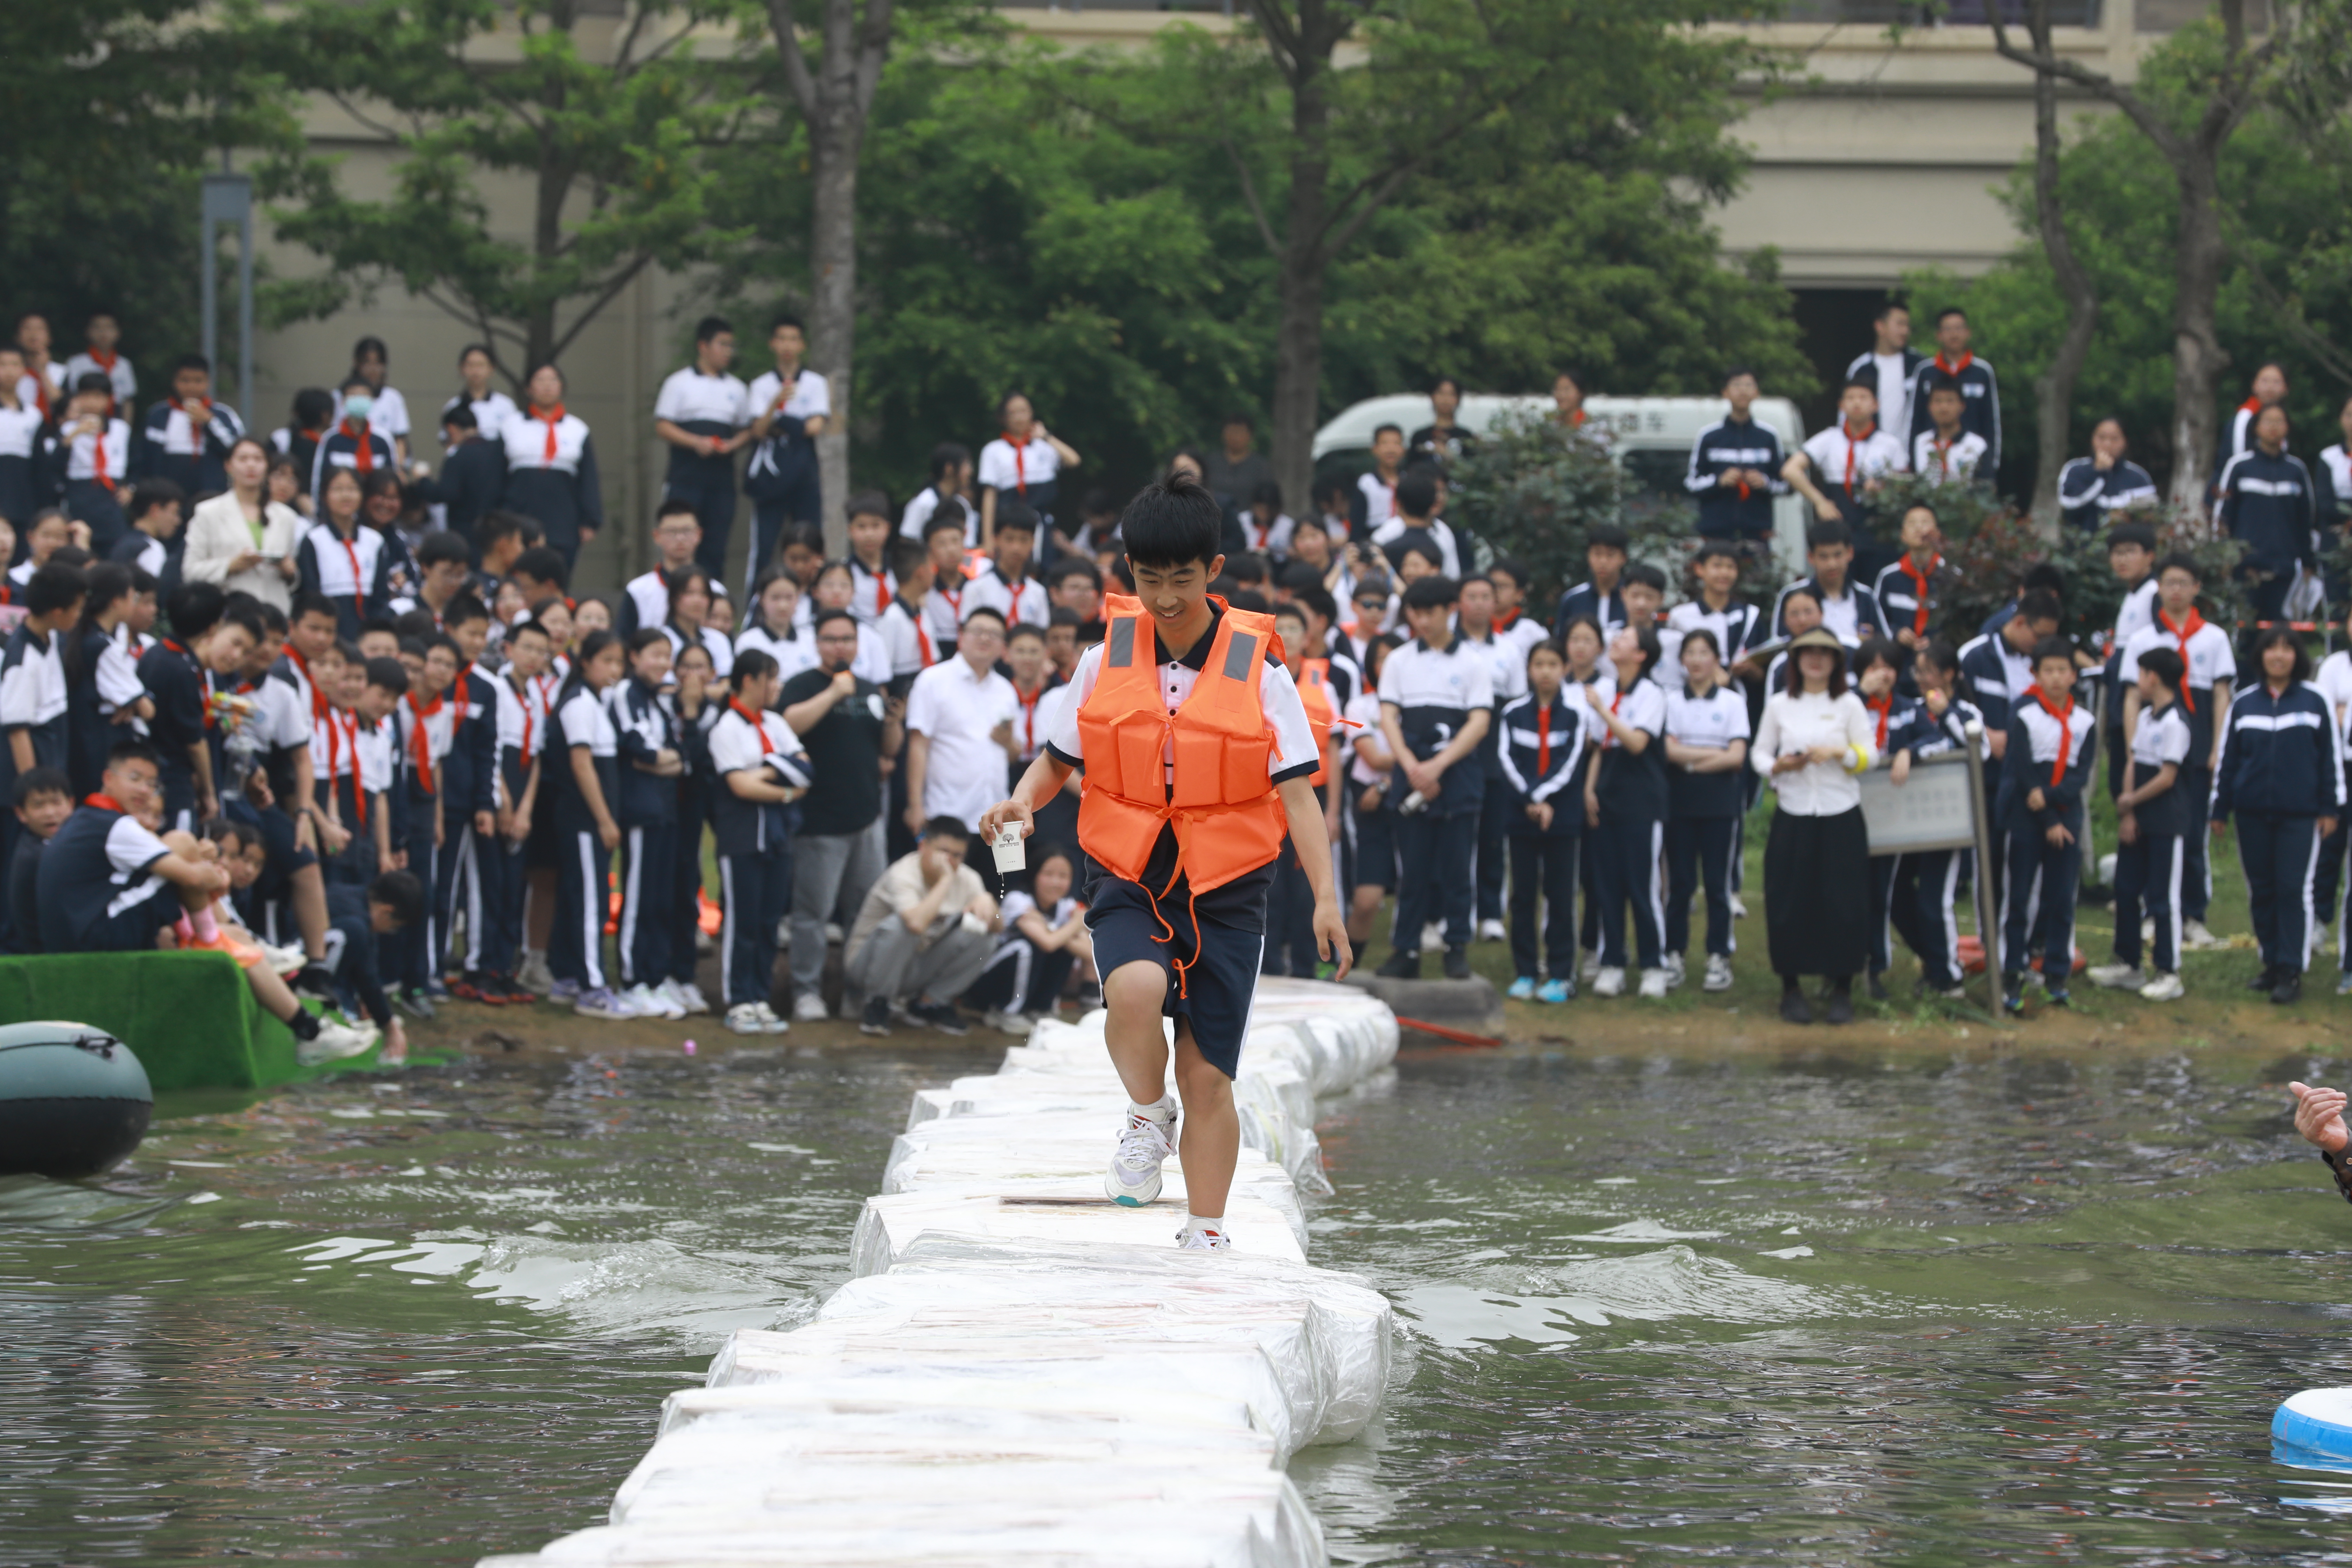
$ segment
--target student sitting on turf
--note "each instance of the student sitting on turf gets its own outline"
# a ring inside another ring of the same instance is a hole
[[[102,776],[103,793],[93,795],[73,813],[43,850],[36,887],[44,952],[143,952],[156,948],[162,932],[186,912],[198,948],[230,951],[212,914],[212,900],[230,885],[215,848],[179,830],[158,836],[150,824],[162,822],[160,764],[153,748],[132,739],[113,746]],[[305,1064],[357,1055],[373,1045],[375,1036],[315,1018],[299,1005],[286,984],[251,949],[236,956],[258,1003],[294,1032]]]
[[[2181,923],[2182,839],[2189,817],[2182,772],[2191,747],[2190,732],[2178,700],[2187,666],[2176,649],[2156,646],[2139,651],[2137,680],[2140,704],[2117,795],[2119,848],[2115,877],[2115,963],[2090,969],[2087,978],[2105,987],[2137,990],[2150,1001],[2173,1001],[2184,994],[2178,968]],[[2142,967],[2142,906],[2154,920],[2153,976]]]

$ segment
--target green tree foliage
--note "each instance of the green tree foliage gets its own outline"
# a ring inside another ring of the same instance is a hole
[[[8,317],[36,310],[50,316],[60,358],[79,348],[80,324],[93,310],[113,310],[125,329],[124,350],[151,369],[199,340],[198,179],[229,145],[283,144],[292,132],[277,79],[236,39],[196,25],[194,0],[91,0],[69,5],[25,0],[0,7],[0,115],[10,130],[0,174],[0,294]]]
[[[279,315],[325,314],[394,281],[468,324],[518,387],[532,364],[557,357],[599,311],[649,267],[680,270],[725,254],[746,237],[712,222],[709,202],[735,144],[772,123],[772,107],[730,32],[711,44],[692,29],[735,17],[727,5],[648,0],[617,15],[573,0],[302,0],[287,12],[250,17],[245,34],[299,85],[326,96],[396,155],[390,196],[371,201],[348,195],[331,159],[282,159],[271,170],[283,206],[278,232],[327,258],[323,273],[278,295]]]

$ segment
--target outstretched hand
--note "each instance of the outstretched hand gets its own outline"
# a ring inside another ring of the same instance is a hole
[[[2348,1098],[2344,1090],[2309,1086],[2298,1081],[2288,1086],[2296,1100],[2294,1122],[2299,1134],[2321,1150],[2331,1152],[2342,1151],[2352,1139],[2343,1115]]]
[[[1353,950],[1343,916],[1336,900],[1318,900],[1314,910],[1312,924],[1319,957],[1337,965],[1333,980],[1344,979],[1353,966]]]

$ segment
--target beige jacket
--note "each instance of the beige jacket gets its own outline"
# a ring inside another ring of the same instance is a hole
[[[231,575],[227,569],[236,557],[255,550],[253,535],[234,492],[224,492],[198,505],[188,522],[182,570],[185,581],[216,584],[230,593],[245,592],[283,611],[289,610],[294,585],[275,564],[267,564]],[[292,560],[303,524],[297,511],[281,503],[264,502],[262,552]]]

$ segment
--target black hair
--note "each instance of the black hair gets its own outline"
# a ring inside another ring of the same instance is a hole
[[[853,494],[849,497],[845,509],[845,517],[851,520],[864,515],[879,517],[887,521],[892,512],[887,496],[879,491],[870,489]]]
[[[932,538],[942,532],[952,531],[961,537],[969,531],[968,521],[961,515],[961,507],[957,515],[950,515],[942,508],[935,511],[923,526],[922,534],[926,546]],[[1000,511],[1000,523],[1003,515]]]
[[[104,394],[112,398],[112,382],[104,372],[89,371],[76,378],[70,390],[73,395],[89,394]]]
[[[1486,574],[1490,577],[1498,572],[1507,575],[1523,593],[1529,584],[1530,575],[1525,564],[1514,556],[1499,555],[1493,559]]]
[[[142,761],[160,769],[161,760],[159,752],[149,742],[134,737],[127,737],[114,742],[108,750],[105,767],[110,770],[121,763],[134,761]]]
[[[209,375],[211,372],[210,362],[201,353],[188,353],[179,355],[173,362],[173,370],[174,374],[182,371],[194,370],[202,372]]]
[[[1633,626],[1630,624],[1618,629],[1634,637],[1642,658],[1640,675],[1648,676],[1662,658],[1663,646],[1654,625]]]
[[[643,626],[627,637],[625,647],[631,662],[638,655],[657,642],[667,646],[670,641],[667,633],[658,626]]]
[[[917,575],[929,561],[929,555],[924,545],[900,536],[893,536],[885,551],[885,563],[892,576],[901,586]]]
[[[1165,479],[1147,487],[1131,500],[1122,515],[1118,531],[1124,542],[1124,556],[1129,563],[1171,570],[1197,563],[1205,570],[1221,553],[1222,510],[1216,499],[1202,483],[1186,474],[1171,472]]]
[[[202,835],[207,841],[225,846],[264,846],[258,824],[217,816],[203,824]]]
[[[2046,589],[2034,589],[2021,596],[2015,618],[2028,624],[2037,621],[2058,622],[2063,619],[2063,608],[2057,595]]]
[[[2298,635],[2288,626],[2273,626],[2259,631],[2253,641],[2253,661],[2259,673],[2263,655],[2273,646],[2285,645],[2293,650],[2294,661],[2288,677],[2290,683],[2307,681],[2311,677],[2312,668],[2308,653]]]
[[[58,793],[71,798],[74,793],[72,781],[63,769],[48,766],[37,766],[19,774],[15,784],[12,804],[20,809],[29,805],[34,796]]]
[[[1236,584],[1255,584],[1266,583],[1271,575],[1267,563],[1264,557],[1249,551],[1228,556],[1224,576]]]
[[[478,554],[485,555],[502,540],[509,536],[520,536],[527,547],[537,542],[541,535],[536,521],[521,514],[503,510],[492,510],[483,513],[478,520],[472,531],[472,540]]]
[[[296,426],[306,431],[321,428],[332,419],[335,404],[334,395],[329,389],[312,387],[298,390],[291,402],[291,415]]]
[[[1718,639],[1711,628],[1701,626],[1692,628],[1685,632],[1680,646],[1684,650],[1696,644],[1704,644],[1715,656],[1719,662],[1722,658],[1722,649]]]
[[[2109,528],[2106,538],[2106,546],[2111,551],[2121,546],[2135,545],[2153,554],[2156,549],[2156,537],[2154,528],[2143,522],[2122,522]]]
[[[731,671],[740,689],[742,685],[761,680],[776,673],[780,667],[773,657],[761,648],[746,648],[737,652]]]
[[[1081,625],[1081,620],[1076,612],[1066,606],[1055,605],[1049,609],[1047,628],[1067,626],[1075,628]]]
[[[1938,327],[1947,320],[1957,316],[1964,321],[1968,320],[1967,312],[1958,306],[1948,306],[1938,311],[1936,318],[1936,322]]]
[[[365,660],[364,678],[366,685],[386,690],[396,697],[407,694],[410,683],[406,669],[396,658],[376,658]]]
[[[1718,538],[1709,538],[1702,541],[1696,552],[1693,560],[1694,566],[1714,558],[1727,558],[1737,562],[1742,559],[1740,551],[1730,542]]]
[[[1725,370],[1719,379],[1718,387],[1727,387],[1730,382],[1740,377],[1745,376],[1752,380],[1758,379],[1752,367],[1746,364],[1736,364]]]
[[[509,575],[526,575],[537,582],[551,584],[560,593],[568,585],[569,574],[563,555],[552,547],[541,544],[525,550],[509,567]]]
[[[25,608],[31,615],[47,615],[68,609],[78,602],[86,602],[89,593],[89,582],[84,573],[75,567],[58,564],[53,560],[32,574],[25,595]]]
[[[805,327],[801,318],[790,312],[780,312],[772,318],[769,335],[772,337],[775,332],[787,326],[805,332]]]
[[[1548,653],[1558,658],[1565,665],[1568,658],[1563,640],[1557,637],[1547,637],[1528,647],[1526,662],[1531,664],[1533,658],[1539,653]]]
[[[1401,426],[1384,422],[1375,426],[1370,437],[1371,444],[1377,445],[1379,438],[1385,434],[1396,434],[1402,442],[1405,437],[1405,433]]]
[[[139,481],[130,497],[129,516],[134,523],[154,509],[166,504],[178,504],[184,507],[188,500],[187,493],[178,483],[167,478],[151,477]]]
[[[1033,637],[1043,642],[1046,629],[1034,623],[1024,621],[1009,626],[1006,636],[1007,644],[1019,639],[1024,636]]]
[[[1845,380],[1841,388],[1841,399],[1844,391],[1858,389],[1867,392],[1875,399],[1877,395],[1877,387],[1874,380],[1856,374]]]
[[[733,331],[730,323],[724,318],[715,315],[707,315],[698,321],[695,332],[697,345],[706,342],[723,333],[731,335]]]
[[[1570,364],[1563,364],[1555,370],[1551,382],[1555,386],[1561,378],[1571,382],[1580,394],[1586,394],[1590,387],[1583,368]]]
[[[491,616],[488,609],[471,591],[461,591],[454,596],[442,613],[443,625],[453,628],[478,619],[488,620]]]
[[[1271,613],[1271,602],[1264,595],[1251,589],[1234,589],[1224,595],[1229,608],[1261,614]]]
[[[2143,650],[2137,657],[2137,668],[2142,673],[2153,675],[2167,690],[2178,694],[2187,672],[2186,663],[2179,652],[2173,648],[2159,646]]]
[[[1883,662],[1899,677],[1906,668],[1908,661],[1906,651],[1902,645],[1885,637],[1873,637],[1864,639],[1853,654],[1852,662],[1857,675],[1874,662]]]
[[[969,843],[971,832],[960,819],[944,816],[934,816],[925,822],[919,836],[922,840],[945,839]]]
[[[1038,530],[1038,516],[1034,510],[1024,502],[1001,500],[996,510],[993,527],[995,532],[1026,533],[1034,537]]]
[[[1895,312],[1899,310],[1908,316],[1910,308],[1900,300],[1889,300],[1879,306],[1872,319],[1874,323],[1885,321]]]
[[[322,616],[331,620],[339,621],[339,611],[332,600],[318,592],[305,592],[295,595],[291,602],[290,617],[295,623],[309,616]]]
[[[1919,648],[1916,657],[1926,660],[1933,668],[1964,678],[1957,647],[1948,640],[1938,638],[1929,642]]]
[[[1809,528],[1806,538],[1808,552],[1822,548],[1836,546],[1853,547],[1853,532],[1846,521],[1837,519],[1817,521]]]
[[[185,644],[208,633],[220,618],[226,607],[226,595],[218,585],[198,582],[184,582],[166,595],[163,609],[174,637]]]
[[[420,542],[415,555],[420,568],[446,563],[457,563],[471,567],[473,561],[472,550],[467,542],[456,532],[446,530],[436,530],[427,533]]]
[[[2201,585],[2204,579],[2204,572],[2193,556],[2185,552],[2176,551],[2166,555],[2158,564],[2156,575],[2160,578],[2164,573],[2175,570],[2183,571]]]
[[[401,927],[412,926],[425,916],[425,896],[419,879],[413,873],[402,869],[381,873],[369,885],[366,897],[370,904],[385,906],[390,910],[394,924]]]
[[[1594,548],[1613,548],[1622,552],[1630,552],[1630,536],[1624,529],[1613,524],[1597,524],[1587,530],[1586,548],[1588,552]]]
[[[1098,592],[1102,584],[1102,574],[1093,563],[1083,555],[1069,553],[1058,558],[1049,572],[1048,581],[1052,585],[1060,586],[1073,576],[1084,576]]]
[[[958,443],[943,442],[934,447],[929,456],[929,470],[931,481],[934,486],[951,472],[972,460],[969,448]]]
[[[1622,585],[1643,585],[1663,595],[1667,585],[1664,573],[1655,565],[1645,562],[1637,562],[1629,565],[1623,574]]]
[[[355,365],[362,359],[371,354],[389,363],[388,347],[382,338],[373,335],[360,337],[354,344],[352,353],[352,361]]]
[[[2066,580],[2063,572],[2053,563],[2042,562],[2028,566],[2021,576],[2021,591],[2046,590],[2063,602],[2066,592]]]
[[[1956,396],[1964,396],[1959,381],[1948,373],[1934,370],[1926,379],[1925,395],[1929,398],[1938,393],[1949,393]]]
[[[246,631],[257,645],[267,639],[268,626],[262,616],[260,602],[245,595],[238,595],[237,600],[227,604],[215,627],[233,626]]]
[[[1328,623],[1336,623],[1339,617],[1338,605],[1328,589],[1318,582],[1311,585],[1293,590],[1293,600],[1323,617]]]
[[[961,625],[968,627],[974,620],[986,616],[996,620],[1001,629],[1009,631],[1010,622],[1004,615],[993,606],[983,605],[975,607],[964,615]]]
[[[120,563],[109,562],[94,564],[87,573],[87,589],[82,624],[85,628],[89,627],[95,616],[108,606],[135,594],[131,568]]]
[[[1405,588],[1403,595],[1403,606],[1409,610],[1425,610],[1447,607],[1457,605],[1459,597],[1459,585],[1454,579],[1441,575],[1422,577]]]
[[[1437,481],[1435,475],[1427,467],[1418,467],[1402,475],[1395,488],[1395,504],[1397,511],[1408,519],[1428,519],[1432,514],[1436,505]]]
[[[445,426],[463,430],[478,430],[478,420],[468,403],[460,401],[446,408],[441,416],[440,423]]]
[[[845,620],[850,621],[854,628],[857,624],[856,616],[846,609],[837,608],[819,611],[814,616],[811,628],[813,635],[821,634],[824,626],[836,621]]]
[[[1272,479],[1265,479],[1254,486],[1249,498],[1252,503],[1262,503],[1272,506],[1278,513],[1283,504],[1283,492],[1278,481]]]
[[[2074,662],[2074,645],[2062,637],[2053,636],[2038,640],[2032,650],[2031,662],[2037,668],[2043,662],[2053,659],[2063,660],[2072,669]],[[2306,672],[2308,668],[2307,659],[2302,662]]]

